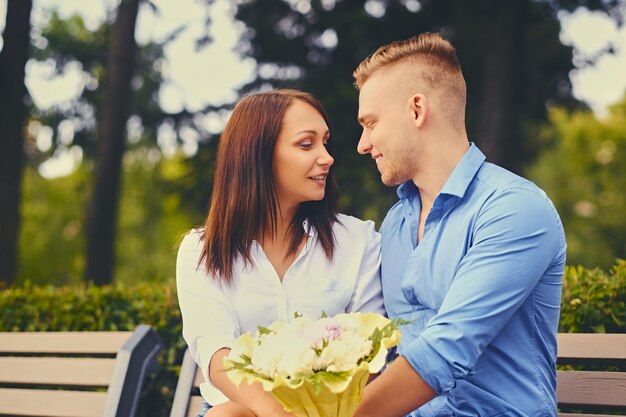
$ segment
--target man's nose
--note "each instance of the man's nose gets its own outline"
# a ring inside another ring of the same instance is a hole
[[[357,151],[361,154],[366,154],[370,153],[372,146],[367,135],[365,131],[363,131],[357,145]]]

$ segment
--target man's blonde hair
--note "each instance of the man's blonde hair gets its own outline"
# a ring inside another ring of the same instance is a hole
[[[398,41],[382,46],[361,62],[353,73],[356,88],[360,88],[370,76],[380,69],[396,64],[407,62],[435,67],[446,70],[449,72],[462,72],[459,64],[455,49],[450,42],[444,39],[437,33],[431,33],[427,32],[406,40]]]
[[[361,62],[353,73],[356,88],[360,90],[364,83],[376,72],[397,67],[401,67],[408,77],[403,80],[410,83],[411,79],[420,84],[422,89],[436,95],[447,118],[457,128],[464,128],[464,118],[466,99],[466,86],[455,49],[449,41],[444,39],[437,33],[426,32],[409,39],[398,41],[382,46]],[[410,88],[409,84],[402,88]]]

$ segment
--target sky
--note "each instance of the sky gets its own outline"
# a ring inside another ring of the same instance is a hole
[[[159,101],[164,110],[174,112],[185,108],[190,111],[196,111],[208,104],[228,103],[236,99],[236,89],[254,76],[255,62],[251,59],[242,60],[233,50],[244,26],[231,18],[234,10],[232,0],[216,0],[209,9],[203,0],[150,0],[158,7],[158,14],[148,7],[140,7],[136,35],[138,43],[164,39],[178,27],[186,27],[176,40],[168,45],[165,51],[164,74],[166,82],[161,91]],[[616,23],[601,13],[579,8],[575,13],[561,13],[561,42],[574,46],[574,63],[577,67],[570,75],[575,97],[586,102],[598,117],[606,116],[609,106],[621,99],[626,91],[626,25],[618,29]],[[44,108],[69,101],[80,92],[87,81],[78,66],[66,68],[64,76],[53,77],[52,67],[45,64],[29,62],[26,68],[26,85],[37,106]],[[38,28],[45,24],[49,9],[57,9],[63,18],[78,13],[85,19],[88,28],[95,28],[117,4],[117,0],[35,0],[32,16],[33,34],[36,41]],[[67,143],[66,148],[40,168],[41,174],[49,178],[70,174],[81,159],[81,149],[71,146],[72,126],[64,126],[61,136]],[[213,21],[209,29],[214,42],[200,50],[195,50],[195,41],[205,33],[204,21],[209,12]],[[175,137],[173,132],[162,131],[158,137],[165,155],[175,152]],[[215,115],[207,115],[201,123],[208,132],[218,133],[225,122]],[[51,145],[52,131],[37,127],[37,144],[42,150]],[[183,146],[184,153],[193,154],[197,146],[193,133],[189,132]],[[592,67],[581,64],[605,49],[610,43],[616,54],[602,54]],[[0,30],[4,28],[7,1],[0,0]],[[623,6],[626,14],[626,1]],[[379,10],[372,6],[370,10]]]

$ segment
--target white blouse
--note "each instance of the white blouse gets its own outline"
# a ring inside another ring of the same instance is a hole
[[[333,259],[329,263],[321,245],[317,242],[315,230],[304,222],[308,237],[305,245],[285,274],[281,282],[275,270],[256,241],[251,246],[252,264],[245,265],[241,256],[235,261],[231,285],[222,285],[208,274],[204,265],[197,266],[203,244],[200,231],[193,231],[185,236],[178,251],[176,276],[179,302],[183,321],[183,336],[189,347],[192,356],[202,371],[205,381],[200,387],[202,395],[209,404],[215,405],[229,400],[210,381],[207,374],[210,361],[214,353],[220,349],[230,347],[237,337],[246,332],[256,333],[257,326],[266,326],[277,320],[288,321],[293,320],[295,313],[315,319],[320,318],[323,311],[330,316],[340,313],[358,311],[384,313],[380,280],[380,235],[375,231],[373,222],[360,220],[346,215],[340,215],[333,227],[336,243]]]

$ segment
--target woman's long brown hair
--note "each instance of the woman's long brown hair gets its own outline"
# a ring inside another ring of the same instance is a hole
[[[296,90],[274,90],[245,96],[237,103],[221,136],[217,154],[217,161],[210,207],[203,234],[204,245],[199,263],[204,263],[208,272],[216,279],[228,284],[232,281],[234,260],[241,255],[246,263],[251,263],[250,249],[253,240],[259,239],[269,225],[275,233],[279,208],[272,170],[274,149],[282,126],[285,113],[289,106],[297,100],[304,102],[315,108],[329,125],[326,113],[321,104],[312,95]],[[301,223],[305,220],[317,230],[317,238],[329,260],[333,258],[334,246],[333,223],[337,220],[338,202],[338,191],[331,168],[327,177],[324,199],[317,201],[309,201],[301,203],[288,229],[290,240],[287,256],[295,254],[305,233]],[[333,156],[332,139],[327,147],[329,153]]]

